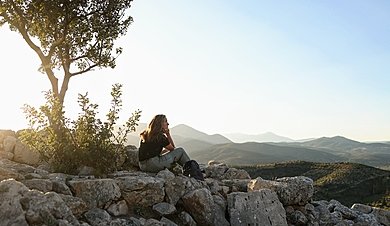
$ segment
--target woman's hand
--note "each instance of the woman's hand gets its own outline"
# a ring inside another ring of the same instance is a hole
[[[170,134],[170,132],[168,128],[167,129],[163,129],[163,133],[167,135],[168,137]]]

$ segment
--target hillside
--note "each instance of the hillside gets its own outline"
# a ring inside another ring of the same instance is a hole
[[[216,144],[232,143],[232,141],[225,137],[219,134],[210,135],[183,124],[181,124],[171,128],[170,131],[173,138],[176,146],[179,146],[185,148],[190,152],[203,149]],[[131,133],[127,136],[127,144],[133,145],[138,147],[140,141],[139,134],[148,126],[144,123],[140,123],[135,132]]]
[[[349,162],[359,163],[376,167],[385,168],[389,168],[390,164],[390,145],[385,143],[364,143],[348,139],[340,136],[334,137],[324,137],[316,139],[311,141],[299,143],[289,143],[277,144],[280,145],[292,147],[304,147],[322,151],[330,153],[341,157],[345,159]]]
[[[266,133],[254,135],[239,133],[235,133],[223,134],[224,136],[237,143],[254,142],[293,142],[294,140],[287,137],[280,136],[275,134],[271,132]]]
[[[199,140],[213,144],[217,144],[232,143],[232,141],[223,136],[219,134],[217,134],[209,135],[203,132],[197,130],[189,126],[182,124],[180,124],[170,129],[172,135],[176,135],[192,139]]]
[[[210,160],[215,160],[224,162],[228,164],[235,165],[257,164],[262,163],[270,163],[283,161],[298,160],[324,162],[329,162],[344,161],[344,158],[333,154],[317,150],[301,147],[288,147],[264,143],[249,142],[240,144],[232,143],[226,144],[214,145],[208,148],[191,153],[191,157],[202,163],[206,163]]]
[[[380,207],[390,209],[390,171],[383,170],[361,164],[347,163],[318,163],[299,161],[288,162],[250,166],[240,166],[236,167],[246,170],[252,178],[261,177],[264,179],[273,179],[283,177],[288,177],[302,175],[313,179],[316,192],[313,199],[323,199],[327,200],[336,199],[343,203],[344,205],[349,206],[356,202],[360,202],[368,204],[374,204]]]

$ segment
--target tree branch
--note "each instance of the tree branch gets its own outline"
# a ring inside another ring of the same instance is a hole
[[[71,75],[72,77],[77,75],[82,74],[89,71],[98,66],[100,66],[100,64],[94,64],[85,69],[74,73],[71,73]]]

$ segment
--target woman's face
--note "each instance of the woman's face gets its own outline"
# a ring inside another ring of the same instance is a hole
[[[167,130],[169,125],[169,124],[166,118],[164,118],[162,122],[162,126],[163,130]]]

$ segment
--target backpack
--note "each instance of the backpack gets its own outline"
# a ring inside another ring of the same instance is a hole
[[[200,180],[204,181],[204,179],[203,174],[200,168],[198,163],[194,160],[190,160],[185,163],[183,167],[183,175],[194,178],[198,180]]]

